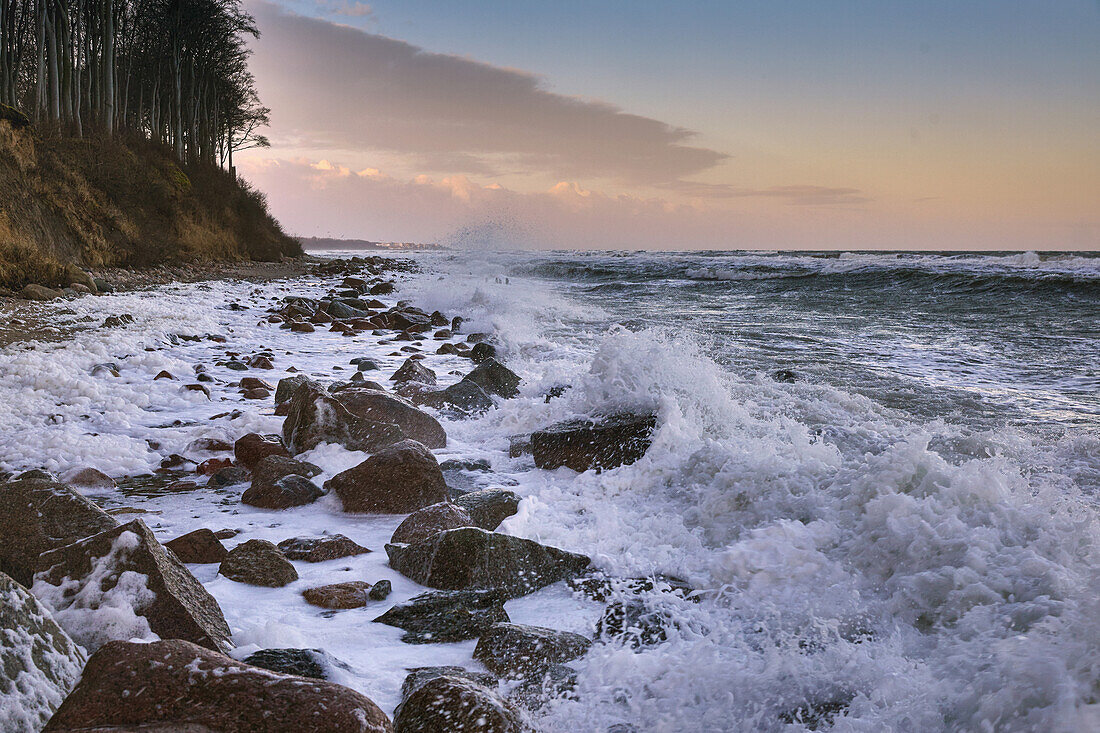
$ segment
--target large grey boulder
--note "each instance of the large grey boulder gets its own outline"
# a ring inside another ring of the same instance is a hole
[[[314,383],[307,382],[300,385],[289,400],[288,413],[283,425],[284,442],[292,454],[297,454],[311,449],[322,443],[339,444],[350,450],[371,452],[405,439],[405,433],[395,423],[372,420],[350,412],[343,402]]]
[[[86,498],[42,472],[38,473],[27,472],[26,477],[0,484],[0,539],[0,572],[4,572],[23,585],[30,585],[41,553],[60,547],[118,526],[118,522]]]
[[[395,605],[373,621],[404,629],[407,633],[402,637],[402,641],[413,644],[454,642],[477,637],[496,623],[507,622],[509,618],[503,605],[507,598],[506,594],[495,590],[459,590],[455,591],[431,591],[414,597],[404,604]]]
[[[555,582],[580,575],[588,566],[591,559],[582,555],[543,545],[530,540],[468,527],[441,532],[425,540],[410,545],[388,544],[386,548],[392,568],[420,584],[443,590],[476,589],[497,589],[512,597],[521,596]]]
[[[493,358],[487,358],[461,380],[476,384],[487,393],[507,398],[513,397],[519,394],[518,386],[521,380],[515,373]]]
[[[353,415],[367,420],[396,425],[407,438],[417,441],[432,449],[444,448],[447,444],[446,432],[439,422],[433,417],[402,397],[377,389],[352,387],[333,393],[337,400]]]
[[[510,490],[503,488],[489,488],[468,493],[455,498],[454,503],[468,514],[474,526],[493,532],[505,519],[517,513],[520,500],[518,496]]]
[[[483,663],[490,671],[502,676],[523,677],[542,673],[552,665],[567,662],[582,656],[589,650],[591,643],[587,638],[578,634],[541,627],[509,623],[498,623],[486,630],[480,637],[473,654],[474,658]]]
[[[635,462],[643,456],[651,444],[651,437],[657,422],[655,415],[621,413],[592,420],[574,420],[556,424],[531,434],[531,451],[536,467],[550,469],[566,466],[580,473],[593,468],[598,470],[609,469]]]
[[[9,733],[35,733],[43,727],[76,683],[86,660],[86,655],[56,622],[28,590],[5,574],[0,574],[0,660],[0,730]]]
[[[483,733],[520,733],[529,729],[516,709],[492,690],[463,677],[443,675],[428,680],[414,690],[394,713],[394,733],[446,733],[461,731]]]
[[[160,544],[142,520],[136,519],[126,524],[43,554],[40,558],[33,591],[52,611],[57,621],[83,646],[92,650],[109,640],[154,634],[162,638],[184,639],[218,651],[230,648],[230,631],[217,602],[180,561]]]

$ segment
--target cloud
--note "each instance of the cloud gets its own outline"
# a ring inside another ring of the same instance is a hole
[[[695,198],[729,199],[734,198],[759,197],[783,199],[792,204],[801,205],[826,205],[867,203],[872,200],[859,189],[847,187],[828,187],[813,185],[791,185],[762,188],[744,188],[731,185],[677,180],[654,185],[657,187]]]
[[[368,18],[373,17],[373,9],[370,4],[356,0],[317,0],[316,5],[318,10],[326,14],[331,15],[360,18]]]
[[[708,169],[728,158],[721,152],[692,145],[693,131],[627,112],[605,102],[562,95],[548,90],[542,78],[524,71],[499,67],[467,58],[430,52],[405,42],[342,25],[289,13],[270,3],[254,0],[248,8],[256,14],[263,35],[255,44],[254,68],[265,104],[272,108],[272,136],[277,145],[329,150],[394,152],[436,168],[482,175],[498,171],[544,173],[557,178],[606,178],[634,184],[673,181]]]

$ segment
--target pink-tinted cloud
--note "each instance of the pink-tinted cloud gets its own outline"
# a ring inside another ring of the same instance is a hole
[[[546,173],[558,178],[603,177],[634,183],[671,181],[709,169],[728,157],[720,152],[690,145],[694,132],[634,114],[604,102],[566,96],[549,91],[541,78],[523,71],[498,67],[466,58],[430,52],[399,40],[333,23],[289,13],[269,3],[256,0],[248,6],[256,15],[263,34],[255,45],[254,68],[265,103],[273,109],[271,137],[285,147],[354,151],[390,151],[405,155],[421,169],[486,175],[497,171]]]

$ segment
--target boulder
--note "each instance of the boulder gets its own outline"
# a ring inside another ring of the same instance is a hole
[[[654,645],[664,642],[667,638],[667,629],[676,624],[667,610],[654,610],[643,599],[631,599],[624,601],[615,601],[609,604],[597,624],[596,637],[618,639],[635,648]]]
[[[319,562],[364,554],[371,552],[368,548],[363,547],[341,534],[336,534],[331,536],[313,537],[302,537],[285,540],[278,544],[278,548],[283,551],[288,559],[310,562]]]
[[[464,678],[444,675],[432,678],[415,689],[395,711],[394,722],[394,733],[448,733],[455,731],[486,733],[520,733],[527,730],[518,711],[494,691]]]
[[[397,528],[391,538],[391,542],[408,544],[418,542],[442,531],[456,528],[474,526],[473,521],[468,513],[448,500],[418,510],[409,515]]]
[[[311,503],[324,494],[323,490],[308,479],[321,473],[321,469],[310,463],[272,454],[262,459],[256,464],[251,485],[241,496],[242,503],[262,508],[281,509]]]
[[[313,448],[322,443],[332,443],[341,445],[347,449],[371,452],[405,439],[405,433],[396,424],[369,419],[352,413],[341,401],[316,384],[304,383],[297,388],[289,402],[288,414],[283,426],[284,442],[292,454],[297,454]]]
[[[551,699],[570,696],[576,685],[577,671],[567,665],[555,663],[533,672],[529,672],[521,679],[521,683],[513,688],[507,695],[507,700],[530,710],[538,709]],[[610,728],[607,733],[613,733]]]
[[[498,589],[512,597],[522,596],[546,585],[578,575],[590,564],[590,559],[582,555],[543,545],[531,540],[486,531],[471,527],[444,531],[412,545],[387,544],[386,548],[391,567],[411,579],[429,587],[447,590],[460,589]]]
[[[181,562],[198,564],[213,563],[219,563],[227,556],[227,551],[213,531],[206,528],[200,528],[165,543],[165,547],[173,551]]]
[[[449,676],[462,678],[491,689],[497,687],[497,678],[490,673],[470,671],[462,667],[446,665],[448,666],[433,666],[410,668],[402,685],[401,694],[402,701],[406,700],[413,692],[427,682],[438,677]]]
[[[517,513],[520,499],[514,492],[503,488],[490,488],[467,493],[455,499],[454,503],[468,514],[474,526],[493,532],[506,518]]]
[[[227,466],[219,470],[210,476],[207,485],[221,487],[244,483],[251,480],[252,476],[250,471],[242,466]]]
[[[500,396],[506,398],[510,398],[519,394],[518,386],[521,380],[516,374],[495,359],[489,358],[483,361],[461,380],[474,383],[483,389],[486,393]]]
[[[396,605],[373,621],[404,629],[407,633],[401,639],[407,643],[444,643],[476,638],[494,624],[510,620],[503,605],[507,598],[506,594],[493,590],[431,591],[417,596],[404,604]]]
[[[248,656],[242,661],[246,664],[282,674],[293,675],[315,679],[327,679],[325,668],[327,661],[323,652],[315,649],[263,649]]]
[[[162,638],[184,639],[214,650],[229,649],[230,632],[217,602],[174,555],[162,546],[141,519],[136,520],[41,555],[33,589],[36,596],[52,609],[55,619],[85,648],[92,650],[110,639],[156,635]]]
[[[114,480],[106,474],[94,468],[89,467],[81,469],[75,469],[62,475],[62,480],[69,485],[84,488],[98,490],[106,490],[115,488],[116,484]]]
[[[340,499],[346,512],[407,513],[447,499],[447,488],[435,457],[421,444],[409,439],[381,450],[353,468],[338,474],[325,483],[325,488],[335,492]]]
[[[271,542],[259,539],[251,539],[235,547],[229,551],[219,568],[219,573],[232,580],[252,585],[267,587],[281,587],[298,580],[298,575],[294,567],[282,552]]]
[[[224,469],[232,467],[232,460],[228,458],[210,458],[199,463],[196,468],[196,473],[205,476],[211,476],[218,473]]]
[[[302,594],[304,599],[312,605],[327,609],[337,610],[357,608],[365,606],[369,599],[369,593],[372,588],[371,584],[364,581],[348,581],[307,589]]]
[[[107,730],[190,731],[352,731],[363,733],[390,733],[392,729],[386,716],[370,699],[345,687],[330,682],[274,673],[238,661],[179,639],[146,644],[117,641],[103,646],[89,661],[79,683],[44,729],[52,733],[102,728]]]
[[[481,635],[472,656],[484,664],[490,671],[502,676],[519,677],[539,674],[551,665],[567,662],[584,655],[592,645],[588,639],[578,634],[541,627],[509,623],[498,623],[489,628]]]
[[[380,601],[386,599],[392,591],[392,583],[388,580],[380,580],[372,586],[367,596],[372,600]]]
[[[411,399],[415,404],[440,409],[450,408],[457,411],[468,413],[479,413],[484,412],[492,408],[494,404],[491,398],[477,383],[462,380],[442,390],[423,392],[412,395]]]
[[[396,425],[404,436],[419,442],[432,449],[444,448],[447,444],[446,432],[435,418],[416,407],[406,399],[387,393],[380,389],[373,389],[365,386],[356,386],[339,390],[333,394],[353,415],[367,420]]]
[[[59,291],[43,286],[36,284],[27,284],[20,292],[22,297],[29,300],[47,301],[62,297],[63,293]]]
[[[261,435],[257,433],[248,433],[237,440],[233,447],[235,459],[241,465],[252,471],[259,461],[269,456],[276,456],[289,457],[289,453],[283,445],[278,435]]]
[[[261,378],[252,377],[245,377],[240,380],[238,387],[242,390],[262,389],[270,392],[277,388]],[[255,368],[274,368],[269,366],[257,367],[261,363],[258,358],[249,363]]]
[[[52,618],[49,613],[28,590],[5,574],[0,573],[0,652],[0,698],[4,703],[0,708],[0,730],[15,733],[31,733],[41,730],[79,678],[86,660],[85,653]]]
[[[3,507],[0,517],[0,570],[22,584],[30,586],[40,553],[58,548],[118,526],[118,522],[86,498],[56,480],[28,472],[27,477],[0,483],[0,503]]]
[[[288,401],[299,386],[308,382],[312,382],[309,377],[303,374],[296,374],[292,376],[280,379],[276,387],[275,394],[275,401],[277,405]]]
[[[622,413],[595,420],[575,420],[559,423],[531,434],[531,450],[535,464],[538,468],[551,469],[565,466],[579,472],[591,469],[608,469],[635,462],[643,456],[651,443],[651,435],[656,426],[656,415]]]
[[[420,362],[409,357],[396,372],[390,377],[391,381],[398,383],[410,381],[430,385],[435,385],[437,381],[435,372],[419,363]]]
[[[469,358],[476,363],[481,363],[490,360],[495,360],[498,355],[498,350],[493,344],[485,343],[478,343],[473,346],[466,355]]]
[[[242,503],[262,508],[275,509],[282,509],[310,504],[324,495],[324,491],[306,477],[299,475],[287,475],[277,479],[272,483],[263,485],[260,490],[256,490],[256,482],[242,494]]]

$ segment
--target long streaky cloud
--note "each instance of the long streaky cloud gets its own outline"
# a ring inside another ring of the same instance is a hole
[[[256,15],[263,35],[255,44],[254,66],[264,101],[274,110],[272,138],[306,148],[357,151],[387,151],[409,156],[425,169],[482,174],[498,171],[543,173],[558,178],[598,177],[643,184],[672,181],[707,170],[727,158],[724,153],[690,144],[695,132],[653,119],[628,113],[611,104],[553,93],[537,75],[456,56],[429,52],[408,43],[346,26],[290,13],[271,3],[255,0],[248,7]]]

